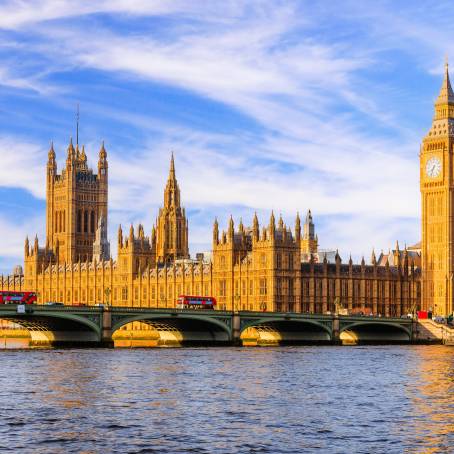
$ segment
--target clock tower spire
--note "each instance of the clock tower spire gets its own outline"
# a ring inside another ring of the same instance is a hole
[[[443,82],[438,96],[434,104],[435,110],[431,128],[423,140],[420,153],[420,184],[422,211],[422,305],[423,309],[432,309],[435,314],[447,315],[453,312],[454,287],[453,289],[454,255],[454,176],[453,172],[454,164],[454,93],[451,86],[447,61],[446,60]]]

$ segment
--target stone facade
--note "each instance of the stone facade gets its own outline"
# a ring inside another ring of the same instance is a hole
[[[70,144],[67,151],[66,166],[58,176],[54,148],[50,149],[47,167],[47,222],[45,247],[40,247],[36,236],[32,246],[27,238],[25,244],[24,276],[1,279],[1,287],[37,291],[39,303],[58,301],[67,304],[108,304],[118,306],[151,307],[174,307],[179,294],[215,296],[220,310],[274,311],[324,313],[342,309],[357,313],[399,316],[418,309],[420,297],[419,269],[406,249],[395,256],[392,265],[383,257],[380,265],[372,253],[371,265],[353,265],[351,258],[345,265],[337,252],[333,264],[325,258],[318,264],[318,241],[311,212],[307,212],[303,226],[297,213],[293,231],[272,213],[267,224],[261,227],[255,214],[251,226],[246,228],[240,220],[236,229],[231,217],[225,231],[220,232],[218,221],[214,221],[211,259],[190,260],[188,242],[188,222],[181,204],[173,155],[164,195],[164,204],[148,237],[142,225],[130,226],[127,236],[120,225],[117,238],[118,252],[116,261],[111,258],[107,238],[107,206],[108,170],[107,153],[103,144],[99,153],[98,175],[88,168],[84,147],[81,152]]]

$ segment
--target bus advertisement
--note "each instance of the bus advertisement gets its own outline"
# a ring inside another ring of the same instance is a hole
[[[216,301],[214,297],[202,296],[190,296],[182,295],[178,297],[176,307],[178,309],[206,310],[211,310],[215,309]]]
[[[0,291],[0,304],[37,304],[37,297],[36,293],[32,292],[5,291]]]

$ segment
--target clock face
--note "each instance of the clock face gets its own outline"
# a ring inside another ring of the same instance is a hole
[[[438,176],[440,174],[441,170],[441,161],[436,157],[431,157],[426,163],[426,173],[428,177],[434,178]]]

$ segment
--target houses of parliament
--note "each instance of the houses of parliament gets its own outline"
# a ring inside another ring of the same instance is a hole
[[[38,295],[38,302],[57,301],[66,304],[105,304],[117,306],[152,307],[174,307],[179,295],[215,296],[218,309],[231,310],[305,312],[318,313],[335,312],[340,306],[352,313],[398,316],[423,308],[444,315],[452,313],[454,292],[454,97],[446,64],[442,87],[436,102],[432,126],[422,142],[420,153],[420,185],[422,205],[422,236],[420,246],[400,248],[398,244],[387,254],[376,255],[372,252],[370,262],[353,263],[351,257],[344,262],[337,252],[331,256],[320,251],[311,211],[302,220],[297,213],[291,228],[272,213],[263,225],[254,214],[249,226],[234,222],[232,217],[225,222],[225,230],[221,230],[217,219],[213,223],[211,253],[190,258],[188,221],[181,200],[174,159],[172,154],[163,201],[155,223],[147,233],[144,226],[118,227],[116,260],[111,255],[107,236],[108,214],[108,157],[104,144],[100,147],[96,172],[88,166],[84,147],[70,143],[67,149],[65,166],[59,174],[53,145],[49,150],[46,171],[46,242],[40,245],[36,236],[33,241],[25,240],[23,273],[1,279],[2,288],[35,291]]]

